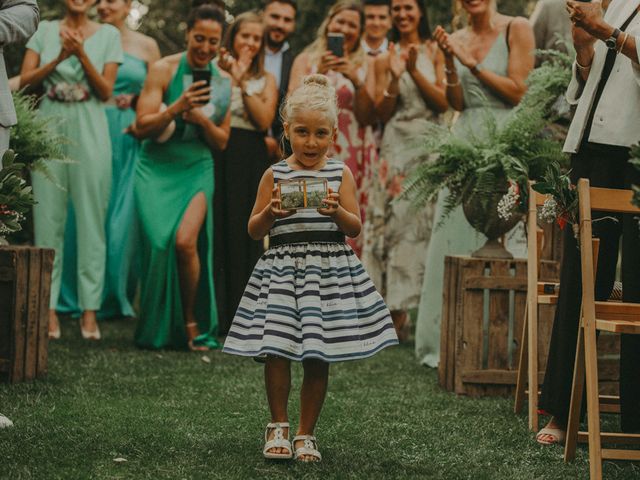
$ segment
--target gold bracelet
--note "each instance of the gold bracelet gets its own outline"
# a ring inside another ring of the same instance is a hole
[[[445,80],[445,83],[446,87],[455,87],[460,85],[461,83],[459,78],[456,82],[452,83],[450,83]]]
[[[619,54],[621,53],[628,38],[629,34],[625,32],[624,31],[624,35],[625,35],[620,47],[617,51],[618,55]]]
[[[576,57],[575,62],[577,67],[581,70],[586,70],[591,68],[591,64],[590,64],[586,66],[581,65],[577,60],[577,58]]]

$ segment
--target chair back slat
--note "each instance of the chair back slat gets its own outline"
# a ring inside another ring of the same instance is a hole
[[[594,187],[590,187],[590,202],[592,211],[628,213],[640,213],[640,209],[631,203],[633,192],[629,190],[613,189]]]

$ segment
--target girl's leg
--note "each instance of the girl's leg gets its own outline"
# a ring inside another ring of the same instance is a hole
[[[288,421],[287,405],[291,385],[290,360],[280,357],[272,356],[268,356],[266,360],[265,369],[265,382],[267,395],[271,417],[271,422],[275,423]],[[270,453],[282,454],[287,453],[285,448],[271,448]],[[268,440],[272,439],[275,433],[275,428],[268,435]],[[289,433],[288,429],[284,428],[284,434],[286,438]]]
[[[182,304],[183,316],[189,341],[193,340],[198,334],[195,313],[195,306],[197,290],[201,268],[197,247],[199,232],[205,220],[207,211],[206,198],[204,193],[200,192],[193,197],[186,210],[176,234],[176,251]]]
[[[315,359],[303,360],[304,377],[301,392],[301,405],[300,420],[298,428],[297,435],[313,435],[314,430],[322,408],[327,390],[328,383],[329,363]],[[317,458],[310,456],[304,455],[298,458],[304,461],[313,461]],[[294,448],[302,446],[304,442],[300,440],[294,444]]]

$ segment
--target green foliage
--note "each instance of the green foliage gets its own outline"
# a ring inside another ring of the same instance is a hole
[[[17,91],[13,96],[18,122],[11,130],[10,143],[10,148],[20,153],[20,160],[29,170],[39,171],[55,182],[47,166],[46,162],[51,160],[68,161],[64,153],[64,145],[68,143],[68,139],[56,131],[54,124],[58,119],[45,115],[38,111],[37,105],[38,101],[35,97]]]
[[[562,229],[568,224],[573,225],[578,225],[578,197],[576,188],[571,181],[568,173],[563,173],[557,164],[551,164],[539,182],[532,186],[534,190],[548,197],[543,206],[539,216],[548,223],[557,222]]]
[[[15,162],[16,154],[11,150],[7,150],[4,154],[2,160],[2,167],[0,170],[0,244],[7,244],[6,236],[22,229],[21,223],[25,220],[25,215],[35,203],[31,188],[22,176],[25,164]]]
[[[551,165],[565,165],[566,157],[561,150],[561,145],[544,130],[559,116],[554,106],[559,96],[565,91],[570,79],[569,56],[561,54],[551,54],[543,65],[532,73],[528,80],[529,89],[518,106],[512,110],[501,128],[488,109],[484,122],[485,135],[463,139],[441,126],[434,126],[425,136],[423,151],[428,154],[437,155],[436,159],[422,162],[407,179],[403,196],[411,199],[416,209],[435,199],[441,189],[448,189],[443,215],[443,219],[470,194],[487,197],[496,192],[507,191],[508,182],[518,184],[520,192],[525,192],[528,179],[540,179]],[[522,194],[517,205],[520,211],[525,212],[526,196]]]

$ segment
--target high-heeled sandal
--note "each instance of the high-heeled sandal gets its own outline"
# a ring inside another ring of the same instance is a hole
[[[197,323],[193,322],[185,323],[185,329],[188,341],[188,347],[190,351],[198,351],[200,352],[205,351],[209,351],[209,347],[202,345],[195,345],[194,342],[195,340],[200,334]]]
[[[292,445],[288,438],[288,432],[285,439],[284,428],[290,428],[289,422],[276,422],[274,423],[269,423],[266,428],[265,433],[265,444],[263,450],[263,456],[268,459],[291,459],[293,455],[293,450]],[[275,448],[287,449],[288,453],[276,453],[268,451]],[[273,429],[274,431],[274,436],[270,441],[268,438],[269,431]]]
[[[96,322],[96,330],[94,331],[89,331],[84,329],[83,325],[82,318],[80,320],[80,324],[81,334],[82,338],[86,340],[100,340],[101,338],[101,333],[97,324]]]
[[[318,449],[318,445],[316,437],[311,435],[296,435],[293,440],[294,447],[297,441],[303,441],[304,443],[302,447],[295,448],[294,453],[294,458],[301,461],[306,462],[318,462],[322,460],[322,456]],[[313,460],[303,460],[299,458],[302,456],[310,456],[316,458]]]

